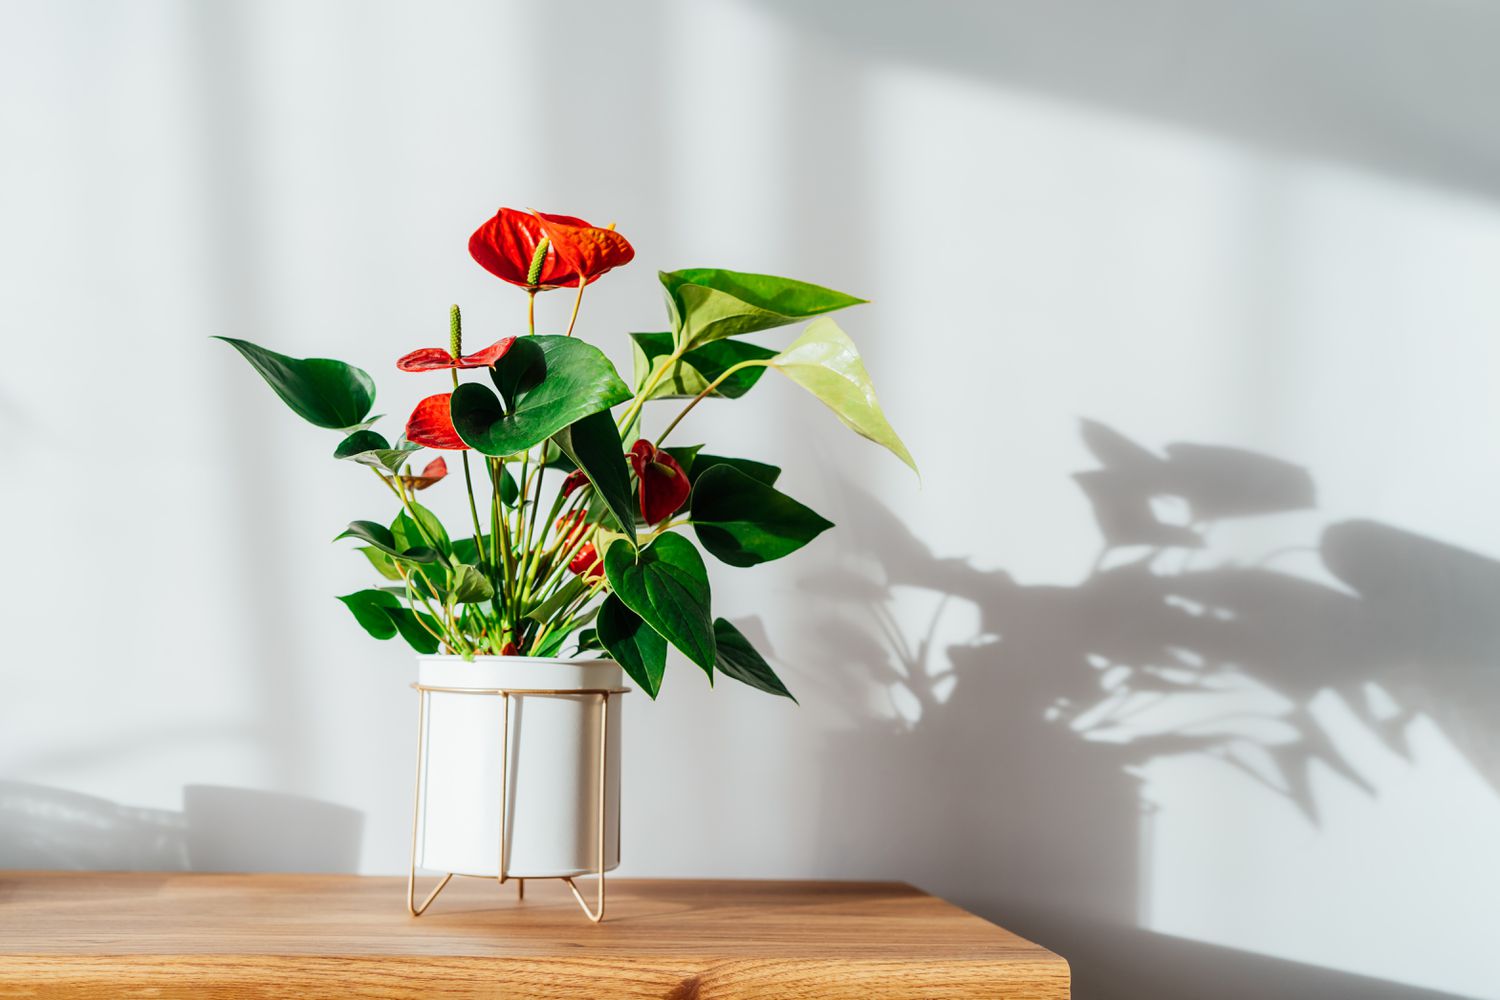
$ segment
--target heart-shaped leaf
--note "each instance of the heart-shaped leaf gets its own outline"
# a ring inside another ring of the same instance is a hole
[[[675,362],[669,360],[674,348],[674,339],[672,333],[631,333],[634,350],[634,379],[637,392],[656,376],[658,369],[664,368],[668,371],[656,384],[647,399],[695,397],[733,366],[745,361],[763,361],[775,356],[775,351],[738,340],[713,341],[686,353]],[[757,365],[736,371],[716,388],[712,395],[733,398],[743,396],[760,379],[766,368]]]
[[[538,336],[520,341],[491,372],[498,388],[514,397],[508,410],[494,391],[476,383],[466,383],[455,389],[451,402],[452,422],[463,441],[484,454],[501,457],[517,454],[541,443],[578,420],[611,407],[631,397],[629,391],[606,356],[596,348],[578,339],[559,336]],[[514,356],[519,364],[534,353],[519,344],[534,344],[540,351],[544,372],[538,379],[533,368],[524,369],[520,378],[506,365]]]
[[[697,480],[692,495],[691,518],[699,540],[709,552],[730,565],[745,567],[783,557],[798,549],[834,525],[815,512],[786,495],[727,464],[719,464],[708,468]]]
[[[398,634],[416,651],[425,655],[436,652],[439,644],[432,632],[437,632],[438,625],[431,617],[403,607],[396,595],[380,590],[367,589],[338,598],[348,607],[362,627],[373,637],[384,640],[392,638]]]
[[[888,449],[916,472],[917,468],[909,452],[882,412],[871,381],[855,345],[831,319],[819,319],[810,324],[802,335],[772,360],[771,365],[810,392],[832,410],[843,423],[862,436]]]
[[[816,285],[781,277],[708,268],[695,268],[660,274],[677,343],[692,349],[725,337],[772,328],[860,303],[865,300]]]
[[[608,653],[653,700],[657,697],[664,673],[667,649],[667,641],[615,595],[611,593],[601,607],[595,624],[598,639]]]
[[[710,615],[710,588],[703,560],[692,543],[679,535],[668,533],[658,537],[648,546],[640,550],[619,544],[610,545],[605,554],[605,568],[610,587],[623,603],[712,677],[714,658],[714,640]]]
[[[264,348],[247,341],[225,337],[217,337],[237,350],[259,373],[284,402],[297,414],[316,426],[333,429],[350,429],[362,423],[369,414],[375,400],[375,384],[367,372],[337,360],[316,358],[297,359]]]
[[[335,459],[352,461],[392,473],[398,472],[401,467],[420,446],[405,440],[399,440],[393,448],[380,433],[365,429],[356,431],[345,438],[336,449],[333,455]]]
[[[772,669],[744,635],[727,619],[719,618],[714,621],[717,655],[716,665],[721,673],[764,692],[788,698],[797,704],[797,699],[792,695]]]
[[[699,452],[694,455],[691,463],[685,464],[691,481],[696,482],[697,478],[716,465],[726,465],[736,469],[753,479],[767,486],[773,486],[781,473],[781,469],[776,466],[748,459],[726,457]]]
[[[616,427],[608,411],[602,410],[574,422],[554,436],[553,441],[586,475],[590,484],[634,544],[636,537],[630,475]]]

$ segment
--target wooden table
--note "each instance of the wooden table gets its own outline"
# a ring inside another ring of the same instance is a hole
[[[610,880],[606,922],[590,925],[560,882],[528,882],[525,901],[489,880],[455,879],[424,916],[412,919],[404,910],[404,879],[301,875],[0,873],[0,997],[423,997],[664,998],[668,1000],[941,997],[1067,998],[1070,980],[1067,962],[1035,944],[906,885],[883,883]]]

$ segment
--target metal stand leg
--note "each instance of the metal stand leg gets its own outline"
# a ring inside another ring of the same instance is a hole
[[[596,864],[597,874],[595,907],[591,910],[571,876],[564,879],[578,904],[591,922],[598,923],[602,921],[605,911],[606,889],[605,861],[606,845],[606,795],[608,784],[608,738],[609,694],[600,694],[600,735],[597,803],[598,817],[596,847]]]
[[[414,917],[422,914],[453,877],[453,873],[447,873],[419,906],[415,902],[415,881],[417,834],[421,806],[422,778],[424,770],[426,742],[427,692],[419,690],[419,720],[417,765],[414,800],[412,835],[407,886],[407,906],[409,914]]]

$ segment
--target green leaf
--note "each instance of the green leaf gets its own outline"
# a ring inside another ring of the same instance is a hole
[[[568,606],[590,586],[582,577],[574,577],[549,598],[526,613],[525,617],[544,624]]]
[[[419,504],[412,502],[411,507],[417,517],[416,521],[404,510],[398,514],[391,526],[391,532],[397,547],[406,550],[427,546],[435,548],[445,556],[452,554],[452,545],[442,523],[434,513]]]
[[[648,547],[637,551],[626,545],[616,544],[609,546],[604,555],[605,571],[611,588],[621,601],[712,677],[714,643],[710,614],[710,588],[703,560],[691,542],[679,535],[669,533],[657,537]]]
[[[714,621],[717,655],[716,665],[721,673],[764,692],[788,698],[797,703],[796,699],[744,635],[728,619],[720,618]]]
[[[427,654],[435,652],[439,645],[437,639],[422,626],[423,622],[436,631],[437,625],[431,617],[403,607],[396,595],[380,590],[367,589],[339,598],[349,609],[361,626],[376,639],[386,640],[400,634],[411,647],[420,653]]]
[[[410,562],[429,563],[441,562],[442,555],[430,547],[420,545],[412,548],[399,548],[391,530],[376,522],[364,520],[359,520],[350,523],[345,531],[336,536],[335,541],[348,537],[356,538],[369,543],[376,548],[388,554]]]
[[[534,345],[540,353],[546,374],[537,381],[533,368],[522,369],[522,377],[503,365],[516,352],[514,347],[491,373],[501,393],[512,396],[512,405],[507,409],[495,392],[477,383],[463,383],[452,393],[451,412],[456,430],[465,442],[483,454],[500,457],[518,454],[542,442],[577,421],[629,399],[631,394],[606,356],[596,348],[578,339],[559,336],[537,336],[516,342]],[[534,357],[529,350],[521,352],[527,357]]]
[[[363,553],[370,563],[381,576],[390,580],[401,580],[402,576],[392,556],[373,546],[362,546],[357,550]]]
[[[800,548],[833,525],[814,511],[773,488],[726,464],[718,464],[709,468],[696,481],[691,500],[691,519],[699,541],[709,552],[730,565],[745,567],[780,558]]]
[[[598,639],[608,653],[653,700],[657,697],[665,669],[667,646],[666,640],[620,600],[617,595],[611,594],[604,602],[599,612],[596,625]]]
[[[393,595],[379,590],[367,589],[337,598],[346,605],[359,623],[370,635],[379,640],[387,640],[397,635],[397,629],[392,618],[385,612],[389,608],[401,608],[399,600]]]
[[[833,321],[821,318],[810,324],[802,335],[772,361],[772,365],[827,405],[843,423],[862,436],[888,449],[916,472],[917,468],[908,450],[881,411],[873,386],[855,345]]]
[[[672,333],[631,333],[634,350],[634,377],[637,394],[656,374],[657,369],[666,368],[669,372],[654,387],[648,399],[693,397],[704,391],[731,367],[745,361],[764,361],[774,357],[776,352],[759,346],[735,340],[714,341],[687,352],[675,362],[669,361],[675,345]],[[753,366],[734,372],[711,395],[732,398],[743,396],[759,379],[765,370],[764,366]]]
[[[603,410],[578,420],[553,437],[560,449],[588,475],[591,486],[634,543],[636,536],[634,517],[634,495],[618,432],[608,410]]]
[[[319,358],[297,359],[264,348],[247,341],[225,337],[217,337],[237,350],[261,375],[270,386],[293,411],[316,426],[333,429],[353,428],[365,420],[374,404],[376,386],[367,372],[339,361]]]
[[[726,337],[773,328],[860,303],[866,300],[816,285],[781,277],[708,268],[700,268],[658,273],[667,297],[668,310],[677,343],[692,348]]]
[[[578,643],[575,653],[580,654],[589,651],[603,650],[603,647],[597,636],[597,629],[592,628],[581,631],[578,635]]]
[[[333,455],[335,459],[348,460],[396,474],[413,453],[422,447],[401,439],[393,448],[380,433],[365,429],[354,432],[345,438],[336,449]]]
[[[781,473],[781,469],[776,466],[752,460],[707,454],[697,454],[688,472],[690,480],[694,481],[716,465],[723,465],[733,468],[754,480],[767,486],[773,486]]]
[[[494,594],[493,586],[487,577],[474,566],[464,563],[458,563],[448,573],[447,590],[455,602],[472,604],[489,600]]]
[[[451,557],[461,563],[472,565],[479,565],[487,559],[491,548],[491,536],[482,536],[483,554],[479,549],[474,538],[455,539],[452,543]]]

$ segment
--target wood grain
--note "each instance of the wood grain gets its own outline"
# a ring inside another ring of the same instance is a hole
[[[490,880],[455,879],[421,919],[404,913],[404,879],[297,875],[0,873],[0,997],[169,998],[495,997],[822,1000],[826,998],[1068,998],[1068,964],[1047,950],[907,885],[883,883],[610,880],[608,920],[589,924],[559,882],[528,882],[525,902]]]

